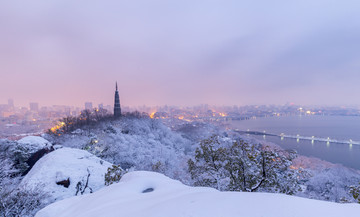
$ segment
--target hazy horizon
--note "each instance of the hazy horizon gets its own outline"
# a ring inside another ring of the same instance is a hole
[[[360,108],[360,105],[352,104],[299,104],[287,102],[282,104],[208,104],[208,103],[188,105],[164,104],[154,104],[150,105],[148,104],[130,105],[124,104],[120,102],[122,108],[127,107],[131,109],[138,109],[145,106],[150,108],[159,107],[163,107],[167,106],[170,107],[189,108],[193,108],[201,106],[218,107],[231,107],[236,106],[240,107],[251,106],[304,106],[307,108],[318,108],[322,107],[327,108],[333,107],[354,108]],[[93,108],[98,108],[99,104],[102,104],[104,107],[109,105],[112,107],[114,106],[114,102],[110,102],[109,104],[102,102],[85,101],[81,103],[75,104],[42,104],[37,101],[33,101],[23,104],[17,104],[16,100],[12,98],[9,98],[14,101],[14,106],[23,108],[24,107],[29,108],[30,103],[38,103],[39,108],[43,107],[60,106],[64,106],[81,108],[85,108],[85,103],[90,102],[92,103]],[[5,105],[9,102],[0,102],[0,105]]]
[[[236,1],[127,1],[84,1],[54,0],[33,2],[9,1],[0,3],[0,26],[2,30],[0,37],[0,104],[6,104],[9,98],[14,99],[15,105],[28,107],[30,102],[38,102],[40,106],[61,105],[72,105],[82,107],[87,100],[96,104],[113,105],[115,82],[118,81],[121,104],[133,107],[144,105],[168,105],[191,106],[203,104],[216,105],[257,105],[294,103],[300,105],[359,105],[360,79],[360,2],[353,0],[342,1],[326,0],[291,2],[283,0],[242,2]]]

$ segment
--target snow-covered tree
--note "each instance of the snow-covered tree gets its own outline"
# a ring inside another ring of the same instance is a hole
[[[229,175],[226,167],[227,161],[227,149],[223,146],[221,144],[218,136],[213,136],[208,139],[202,140],[200,143],[199,148],[196,149],[195,154],[195,162],[191,159],[188,160],[188,168],[195,185],[198,186],[206,186],[216,188],[220,190],[225,190],[229,184]]]
[[[210,138],[202,141],[196,151],[195,160],[189,159],[188,164],[189,170],[195,185],[202,186],[207,186],[214,187],[220,190],[243,191],[260,191],[279,192],[289,194],[294,194],[299,188],[296,176],[296,170],[290,170],[291,160],[295,157],[293,153],[286,152],[267,147],[261,145],[249,144],[242,140],[235,141],[230,145],[221,143],[218,136],[213,136]]]
[[[8,186],[0,191],[0,215],[6,217],[12,217],[16,216],[29,217],[34,216],[36,212],[42,208],[47,204],[42,201],[48,196],[42,192],[41,188],[28,189],[20,188],[15,188],[12,186]]]
[[[9,159],[0,154],[0,216],[6,217],[21,216],[34,216],[35,212],[42,208],[46,205],[42,201],[46,196],[41,190],[40,188],[32,189],[25,189],[18,186],[20,182],[21,178],[19,175],[19,169],[14,168],[13,162]]]
[[[49,135],[48,139],[57,144],[62,146],[83,149],[107,161],[120,166],[124,169],[134,168],[136,170],[140,170],[157,171],[165,174],[173,178],[176,178],[185,182],[190,179],[186,169],[186,162],[188,158],[185,154],[185,148],[191,146],[191,142],[183,137],[178,133],[172,131],[158,120],[151,119],[148,117],[144,117],[140,114],[129,115],[122,116],[119,120],[112,120],[100,122],[93,126],[89,135],[87,126],[59,136]]]

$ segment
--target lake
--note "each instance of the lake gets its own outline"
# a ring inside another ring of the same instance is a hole
[[[295,149],[300,154],[306,156],[319,158],[330,162],[339,164],[356,169],[360,169],[360,117],[340,116],[285,116],[281,117],[273,117],[261,118],[239,121],[230,121],[226,122],[234,129],[242,131],[247,131],[258,132],[277,135],[278,136],[249,135],[252,137],[262,140],[275,143],[285,149]],[[293,138],[286,137],[291,135]],[[280,135],[286,135],[281,137]]]

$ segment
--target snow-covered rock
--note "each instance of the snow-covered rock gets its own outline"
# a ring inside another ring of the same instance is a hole
[[[28,147],[30,151],[31,149],[35,152],[38,150],[45,148],[49,148],[51,147],[51,143],[47,140],[41,137],[37,136],[27,136],[17,141],[20,145]]]
[[[126,216],[137,217],[183,217],[187,216],[206,217],[218,217],[222,216],[231,217],[259,217],[263,216],[270,217],[323,217],[357,216],[360,212],[360,205],[356,204],[340,204],[302,198],[280,194],[237,192],[220,192],[211,188],[197,187],[188,187],[159,173],[139,171],[125,174],[119,183],[104,188],[93,194],[85,195],[81,197],[74,197],[51,204],[38,212],[36,217],[99,217],[97,216],[108,217]]]
[[[77,191],[77,186],[83,188],[78,193],[79,196],[82,190],[86,193],[97,190],[103,187],[105,182],[104,176],[108,168],[113,165],[83,150],[68,148],[61,148],[50,153],[41,158],[33,167],[27,175],[25,176],[20,185],[26,188],[32,188],[40,186],[44,192],[50,194],[49,202],[74,196]],[[84,189],[88,178],[88,188]]]
[[[37,136],[27,136],[17,141],[14,145],[10,147],[9,151],[11,156],[10,157],[14,162],[15,167],[17,168],[22,175],[25,175],[38,160],[44,155],[49,152],[53,151],[52,144],[47,140],[41,137]]]

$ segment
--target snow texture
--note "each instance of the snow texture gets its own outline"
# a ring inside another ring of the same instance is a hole
[[[183,217],[187,216],[200,217],[219,217],[221,216],[232,217],[315,217],[324,216],[328,217],[351,216],[357,216],[360,212],[360,206],[357,204],[341,204],[302,198],[280,194],[262,193],[234,192],[220,192],[211,188],[197,187],[189,187],[158,173],[139,171],[129,173],[123,176],[119,183],[106,187],[95,193],[78,197],[74,197],[54,203],[39,211],[35,217],[99,217],[97,216],[108,217],[126,216],[137,217]]]
[[[38,150],[45,148],[50,148],[52,145],[49,141],[41,137],[37,136],[27,136],[17,141],[19,145],[20,145],[27,148],[31,152],[35,152]]]
[[[84,149],[105,160],[114,164],[118,164],[124,169],[134,168],[136,170],[145,170],[150,171],[155,170],[164,174],[170,177],[183,180],[187,178],[187,163],[188,158],[185,154],[185,149],[191,145],[190,141],[184,138],[179,134],[172,131],[158,120],[144,118],[140,119],[134,118],[124,118],[117,121],[102,123],[90,129],[90,133],[86,130],[75,130],[72,134],[68,134],[52,138],[54,143],[58,144],[65,147]]]
[[[50,195],[49,202],[51,202],[74,196],[77,190],[76,188],[79,182],[80,186],[84,188],[89,174],[88,185],[84,193],[90,193],[91,189],[94,191],[104,187],[104,176],[108,168],[113,165],[83,150],[68,148],[61,148],[50,153],[41,158],[24,178],[20,184],[22,186],[28,189],[34,188],[38,186],[42,186],[42,190]],[[57,182],[66,181],[68,178],[71,184],[67,187],[57,184]],[[82,192],[77,192],[79,196]]]
[[[334,164],[315,158],[300,156],[293,161],[293,165],[296,167],[300,167],[305,168],[309,175],[305,180],[304,185],[307,187],[296,195],[308,198],[331,201],[340,202],[345,197],[347,201],[356,202],[352,196],[349,192],[349,186],[356,184],[360,182],[360,171],[354,169],[348,168],[338,164]]]

